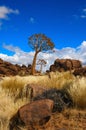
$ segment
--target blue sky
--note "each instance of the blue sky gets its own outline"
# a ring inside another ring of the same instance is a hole
[[[65,56],[56,56],[61,58],[65,58],[69,56],[69,58],[78,58],[80,57],[77,57],[77,52],[81,51],[83,53],[83,57],[81,57],[80,60],[84,61],[84,58],[82,58],[86,56],[85,50],[86,52],[86,0],[0,0],[0,57],[14,63],[19,59],[14,58],[15,55],[21,54],[24,55],[23,57],[29,53],[29,54],[33,55],[31,49],[28,45],[28,37],[35,33],[43,33],[50,38],[51,38],[55,45],[55,50],[60,51],[59,55],[63,52],[63,48],[64,49],[68,51],[69,49],[68,55],[64,57]],[[72,51],[70,50],[75,50],[76,54],[76,57],[71,57],[72,55]],[[84,50],[81,49],[84,47]],[[13,57],[14,59],[12,60]]]

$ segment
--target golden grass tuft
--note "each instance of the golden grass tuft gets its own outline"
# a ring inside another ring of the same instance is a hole
[[[4,89],[0,88],[0,130],[8,130],[9,119],[13,116],[11,115],[15,115],[13,114],[16,113],[19,108],[23,105],[27,103],[27,100],[26,99],[22,100],[17,100],[16,104],[14,101],[14,97],[12,97],[7,93],[6,92]]]
[[[86,77],[81,77],[83,78],[77,78],[73,81],[72,86],[71,84],[68,90],[70,94],[72,97],[74,103],[77,108],[86,108]]]
[[[48,88],[55,88],[59,89],[63,88],[64,85],[65,87],[65,84],[69,84],[73,81],[75,77],[71,74],[69,73],[71,72],[65,72],[61,73],[57,72],[53,73],[55,72],[51,72],[48,78],[47,77],[43,78],[45,79],[40,81],[40,80],[36,83],[42,86],[44,86]]]

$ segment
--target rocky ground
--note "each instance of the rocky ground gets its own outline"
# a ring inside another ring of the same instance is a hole
[[[79,110],[79,107],[75,105],[70,108],[65,106],[67,104],[61,104],[63,103],[63,101],[68,104],[69,103],[65,102],[65,100],[68,101],[68,102],[72,100],[66,100],[70,98],[69,97],[69,95],[67,98],[67,93],[62,90],[61,91],[56,89],[51,89],[46,91],[46,93],[44,92],[40,95],[40,94],[37,96],[35,94],[36,92],[38,95],[39,90],[44,91],[40,89],[40,87],[32,85],[28,86],[29,84],[25,86],[29,88],[27,89],[31,89],[31,103],[27,105],[27,104],[19,108],[18,112],[14,114],[14,115],[9,122],[10,128],[9,130],[16,130],[86,130],[86,107],[83,109]],[[61,112],[60,111],[52,111],[52,110],[56,110],[54,108],[57,110],[58,110],[59,106],[60,106],[62,105],[62,109],[63,108]],[[47,101],[46,103],[46,99],[52,99],[53,102],[54,100],[54,104],[51,103]],[[46,124],[44,123],[44,125],[42,125],[39,123],[44,121],[45,119],[46,121]],[[46,120],[48,118],[46,117],[50,117],[49,120]],[[39,96],[40,98],[41,100],[39,100]],[[16,129],[17,126],[18,128],[18,129]],[[61,95],[62,93],[62,97]],[[60,100],[61,98],[62,100]],[[62,99],[66,99],[64,100]],[[58,97],[59,96],[61,97]],[[20,127],[20,129],[19,128]]]
[[[86,130],[86,110],[66,110],[63,112],[58,114],[58,113],[53,114],[49,122],[44,126],[37,129],[38,130]]]

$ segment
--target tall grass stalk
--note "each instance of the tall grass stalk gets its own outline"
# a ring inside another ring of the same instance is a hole
[[[86,108],[86,77],[81,77],[83,78],[77,78],[73,81],[72,86],[71,84],[68,90],[70,94],[71,95],[75,105],[76,105],[77,108]]]

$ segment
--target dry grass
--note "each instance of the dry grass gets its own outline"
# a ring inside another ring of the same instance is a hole
[[[76,78],[71,74],[69,73],[71,72],[65,72],[61,73],[57,72],[53,73],[55,72],[51,72],[49,76],[51,78],[46,78],[45,76],[44,80],[40,80],[36,83],[42,86],[44,86],[48,88],[55,88],[59,89],[64,88],[62,87],[66,85],[64,84],[70,84],[72,82],[74,82],[72,81]]]
[[[71,86],[70,84],[69,90],[68,90],[70,94],[71,95],[75,105],[76,105],[77,108],[86,108],[86,78],[84,77],[80,78],[76,78],[73,82]]]
[[[16,96],[20,95],[25,92],[25,85],[29,83],[31,84],[32,83],[50,88],[54,87],[57,88],[63,88],[67,89],[72,97],[73,100],[76,107],[77,108],[82,108],[86,109],[86,78],[82,77],[83,78],[76,78],[68,72],[64,72],[66,73],[51,73],[50,76],[51,77],[50,79],[47,75],[41,76],[30,76],[22,77],[18,76],[12,77],[6,77],[1,81],[0,82],[0,130],[8,130],[7,125],[8,127],[9,120],[12,116],[20,107],[28,102],[29,102],[29,98],[27,101],[27,99],[24,95],[22,99],[21,95],[16,102],[14,102]],[[55,123],[59,119],[55,117],[57,116],[53,116],[56,118]],[[22,130],[25,130],[23,127]],[[77,129],[80,130],[84,130],[82,129]],[[53,130],[55,129],[51,129],[49,130]],[[86,113],[86,110],[84,110],[85,111]]]
[[[14,101],[13,97],[12,97],[7,93],[5,92],[7,91],[3,91],[5,90],[1,88],[0,91],[0,130],[9,130],[7,128],[9,121],[10,117],[15,113],[16,113],[16,112],[20,106],[21,106],[27,103],[27,100],[23,99],[25,100],[18,100],[15,104]]]
[[[64,111],[63,112],[58,114],[59,113],[55,113],[52,117],[48,124],[46,126],[46,130],[86,130],[86,111],[82,111],[74,109],[73,110],[69,109],[68,109]],[[44,129],[40,129],[38,130],[42,130]]]

